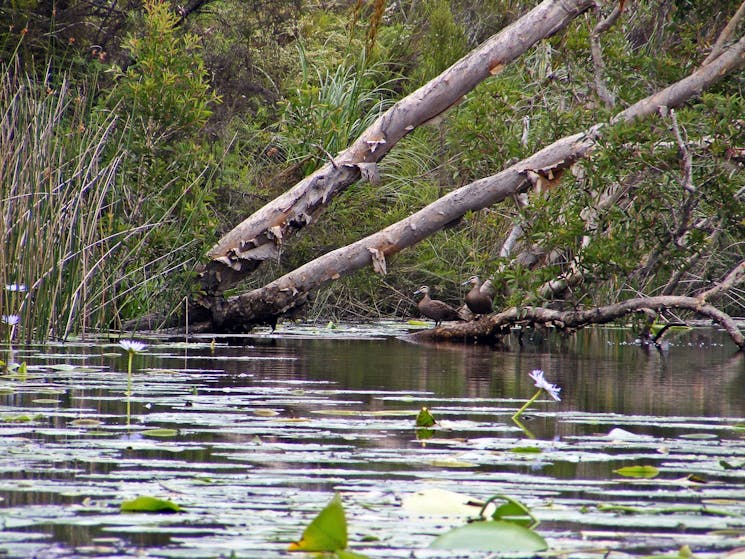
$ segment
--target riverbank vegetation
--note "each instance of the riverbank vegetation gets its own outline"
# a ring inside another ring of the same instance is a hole
[[[3,200],[0,308],[6,317],[20,316],[15,332],[27,338],[64,337],[91,329],[117,328],[134,319],[151,328],[183,315],[205,287],[196,275],[212,247],[245,218],[333,159],[387,110],[536,5],[528,2],[451,0],[343,2],[201,0],[179,5],[150,0],[109,3],[73,1],[64,5],[39,0],[0,7],[2,142],[0,196]],[[384,263],[385,276],[366,268],[316,288],[302,310],[308,317],[339,320],[414,314],[412,291],[423,283],[454,306],[462,303],[464,280],[475,273],[499,287],[494,309],[545,304],[560,309],[584,309],[645,296],[693,296],[711,289],[745,259],[745,111],[743,74],[735,71],[677,109],[607,128],[591,153],[555,176],[536,177],[531,191],[464,216]],[[353,183],[290,238],[279,238],[277,255],[219,295],[239,294],[399,221],[449,192],[506,168],[560,139],[607,121],[634,103],[694,72],[718,47],[718,36],[730,45],[741,36],[737,1],[664,0],[649,4],[608,4],[589,10],[472,89],[457,105],[404,136],[376,167],[374,180]],[[741,316],[745,300],[737,280],[715,302],[724,312]],[[731,34],[722,34],[728,21],[735,21]]]

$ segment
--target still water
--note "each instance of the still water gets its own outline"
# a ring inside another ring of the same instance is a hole
[[[133,357],[130,377],[126,353],[113,341],[83,342],[7,349],[0,356],[6,362],[27,364],[0,376],[0,557],[60,557],[267,558],[295,556],[287,547],[337,491],[348,515],[350,549],[374,557],[456,557],[426,549],[433,538],[464,520],[406,508],[407,496],[432,489],[455,491],[481,500],[500,493],[523,501],[542,522],[537,529],[554,550],[576,557],[603,557],[609,552],[638,556],[650,553],[674,553],[685,544],[701,557],[716,557],[743,544],[745,533],[745,360],[726,336],[706,328],[678,335],[664,352],[639,346],[628,329],[589,329],[570,338],[534,336],[506,351],[474,346],[427,346],[408,342],[406,323],[335,328],[294,327],[245,337],[188,340],[144,339],[148,348]],[[561,386],[561,402],[539,398],[517,424],[510,417],[536,390],[527,373],[541,368],[550,382]],[[142,495],[171,500],[184,509],[176,514],[120,513],[120,503]],[[656,465],[660,475],[653,479],[624,478],[613,471],[632,465]],[[439,423],[430,431],[416,430],[414,418],[423,405],[430,409]],[[488,557],[488,553],[468,552],[457,557]]]

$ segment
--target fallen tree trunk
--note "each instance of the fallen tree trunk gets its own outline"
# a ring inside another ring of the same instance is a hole
[[[532,156],[495,175],[475,181],[450,193],[401,221],[354,243],[328,253],[273,281],[261,288],[227,299],[216,297],[207,302],[211,312],[213,328],[222,331],[247,331],[254,324],[276,324],[277,317],[304,305],[311,290],[371,264],[378,273],[386,273],[386,258],[416,243],[461,217],[468,211],[479,210],[529,189],[532,185],[545,180],[554,180],[565,169],[578,160],[588,155],[598,140],[605,125],[599,124],[586,131],[560,139]],[[659,108],[677,106],[688,100],[745,63],[745,37],[714,60],[678,82],[636,103],[613,118],[610,125],[655,114]]]
[[[498,74],[506,65],[521,55],[537,42],[550,36],[563,28],[576,17],[594,5],[594,0],[545,0],[535,8],[475,49],[437,77],[397,103],[377,119],[351,146],[286,192],[260,209],[224,236],[208,254],[209,261],[201,275],[201,287],[207,294],[219,294],[254,270],[265,260],[277,258],[283,241],[313,221],[334,197],[367,173],[375,173],[374,165],[384,157],[397,142],[415,128],[441,114],[460,102],[463,96],[488,77]]]
[[[591,325],[609,323],[629,314],[648,310],[659,311],[676,308],[688,310],[710,319],[721,326],[727,333],[740,350],[745,350],[745,337],[731,317],[699,297],[675,296],[655,296],[630,299],[616,304],[584,310],[561,311],[542,307],[516,307],[470,322],[418,332],[411,336],[414,340],[425,341],[474,342],[496,342],[509,333],[511,327],[515,326],[540,324],[555,327],[560,330],[571,331]]]

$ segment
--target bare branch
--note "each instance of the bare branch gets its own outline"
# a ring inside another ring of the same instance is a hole
[[[600,42],[600,38],[601,34],[609,30],[619,18],[622,12],[622,6],[617,5],[607,17],[599,22],[590,34],[590,42],[594,68],[594,76],[596,91],[599,97],[609,109],[615,107],[615,97],[605,83],[605,67],[602,55],[602,48]],[[600,7],[598,6],[595,11],[600,15]]]
[[[412,337],[419,340],[457,341],[488,340],[498,339],[507,334],[511,326],[539,324],[556,327],[563,330],[576,330],[592,324],[602,324],[611,322],[632,313],[641,312],[650,309],[658,312],[672,308],[685,309],[710,319],[721,326],[741,351],[745,349],[745,337],[731,317],[698,297],[672,296],[656,296],[630,299],[616,304],[584,310],[561,311],[542,307],[517,307],[470,322],[457,324],[416,333]],[[745,262],[739,267],[745,269]]]
[[[733,16],[725,26],[714,44],[710,53],[704,61],[703,64],[707,64],[719,56],[723,51],[726,44],[732,40],[732,37],[740,21],[745,15],[745,2],[743,2]]]
[[[697,298],[703,301],[706,301],[720,296],[741,282],[745,281],[745,259],[734,268],[719,282],[713,287],[699,294]]]

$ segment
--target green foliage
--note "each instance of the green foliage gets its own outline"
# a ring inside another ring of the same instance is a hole
[[[418,85],[435,77],[468,52],[468,47],[463,29],[455,20],[451,9],[449,0],[427,0],[424,4],[424,20],[426,24],[426,30],[418,43],[418,47],[420,54],[419,62],[414,82]]]
[[[339,494],[335,494],[331,501],[318,514],[305,529],[300,540],[289,545],[289,551],[335,551],[344,550],[347,546],[347,524],[344,509]]]
[[[440,549],[482,551],[497,552],[519,552],[524,553],[542,551],[548,548],[546,541],[541,536],[529,529],[514,523],[495,520],[478,521],[455,528],[438,537],[430,544],[429,548]]]
[[[201,130],[211,113],[210,104],[218,100],[206,80],[207,75],[201,55],[200,39],[191,33],[177,33],[178,19],[165,3],[155,0],[145,0],[145,12],[140,33],[129,35],[122,44],[134,61],[124,70],[115,65],[113,69],[118,82],[112,94],[112,100],[121,102],[121,111],[132,115],[137,124],[137,132],[143,135],[133,142],[133,146],[145,150],[168,148],[167,142],[190,137]]]
[[[146,244],[137,238],[138,256],[129,269],[128,301],[120,307],[125,317],[137,316],[146,309],[155,310],[152,302],[163,300],[160,294],[169,293],[164,303],[173,307],[189,291],[190,272],[195,261],[214,240],[214,220],[211,205],[214,200],[214,175],[219,164],[219,156],[202,135],[213,105],[219,100],[208,84],[199,39],[193,34],[180,32],[177,27],[178,19],[164,2],[147,0],[139,32],[128,35],[123,44],[133,60],[126,69],[112,67],[116,82],[107,101],[127,123],[126,135],[128,155],[119,178],[119,197],[112,224],[113,229],[137,226],[150,229]]]
[[[181,507],[171,501],[148,496],[140,496],[134,499],[122,502],[120,506],[121,512],[133,512],[156,513],[174,513],[181,512]]]

